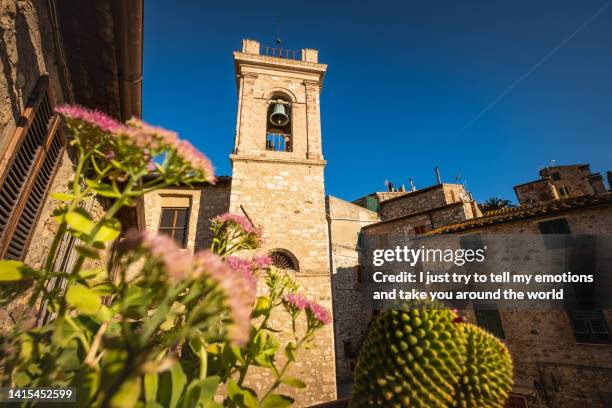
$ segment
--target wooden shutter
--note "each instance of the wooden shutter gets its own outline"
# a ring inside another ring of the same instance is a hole
[[[39,81],[23,113],[17,128],[10,141],[2,161],[3,166],[0,170],[0,258],[20,260],[24,258],[41,210],[61,159],[65,144],[59,128],[60,121],[58,115],[54,113],[54,101],[49,89],[49,76],[43,76]]]

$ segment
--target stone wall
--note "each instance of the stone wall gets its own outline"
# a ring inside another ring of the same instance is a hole
[[[411,215],[402,216],[374,224],[365,228],[365,231],[369,234],[384,234],[400,232],[415,235],[415,227],[426,227],[427,231],[443,226],[461,222],[473,218],[472,209],[470,203],[462,202],[456,202],[452,204]]]
[[[299,260],[300,272],[329,275],[329,263],[327,225],[325,215],[325,208],[322,166],[306,166],[298,164],[252,161],[254,162],[234,161],[231,190],[230,213],[242,214],[242,208],[255,224],[262,227],[266,250],[280,248],[289,251]]]
[[[338,393],[338,397],[344,397],[350,395],[357,352],[361,345],[361,340],[365,336],[370,318],[369,312],[364,311],[361,296],[361,283],[358,247],[359,237],[362,227],[378,221],[378,214],[359,206],[328,195],[327,206],[331,253],[332,283],[332,290],[334,321],[336,365],[336,373]]]
[[[535,181],[519,185],[514,187],[515,193],[520,204],[530,204],[543,202],[552,200],[559,199],[559,195],[557,190],[551,182],[547,179],[541,179]]]
[[[157,232],[160,226],[162,209],[164,207],[185,207],[189,208],[187,226],[187,234],[185,248],[193,254],[195,246],[199,210],[201,195],[201,189],[177,188],[167,188],[147,193],[144,197],[145,221],[145,228],[149,231]]]
[[[549,179],[559,192],[563,186],[568,192],[567,197],[575,197],[585,195],[593,195],[595,192],[589,180],[591,173],[589,165],[569,165],[567,166],[554,166],[543,168],[540,172],[540,177]],[[560,194],[561,198],[566,197]]]
[[[317,403],[336,399],[335,358],[333,339],[333,325],[330,324],[318,331],[314,340],[314,345],[310,350],[302,349],[298,354],[296,363],[292,365],[287,374],[298,378],[306,383],[307,388],[299,390],[282,384],[278,392],[295,397],[295,407],[308,407]],[[301,287],[300,291],[308,298],[316,301],[331,310],[330,284],[328,275],[323,276],[303,275],[297,272],[295,279]],[[249,371],[245,385],[253,388],[260,392],[267,389],[274,380],[269,370],[258,369],[253,366],[253,372]],[[284,343],[293,339],[289,335],[289,319],[284,311],[280,311],[270,319],[270,326],[279,330],[278,336]],[[282,350],[278,350],[278,362],[282,366],[285,360]],[[303,321],[298,326],[298,331],[303,332]]]
[[[18,123],[32,92],[43,74],[49,74],[49,87],[57,105],[67,100],[58,72],[56,50],[54,44],[53,29],[49,18],[46,1],[40,0],[17,1],[13,0],[0,0],[0,171],[4,170],[10,156],[5,156],[7,145],[14,135]],[[25,259],[26,263],[36,268],[43,266],[47,252],[58,227],[51,215],[53,210],[59,204],[55,199],[47,198],[40,210],[38,221],[34,229]],[[57,174],[48,191],[66,191],[66,184],[72,177],[72,161],[65,152],[59,162]],[[6,311],[16,319],[25,311],[28,296],[23,296],[6,307]],[[0,330],[5,329],[13,323],[7,320],[0,322]],[[99,203],[94,203],[93,212],[101,210]]]
[[[216,216],[225,213],[229,211],[231,184],[228,182],[223,182],[219,181],[216,185],[201,187],[199,210],[197,217],[197,227],[195,241],[195,250],[210,248],[212,241],[212,233],[210,230],[210,220]]]
[[[384,191],[386,192],[377,192],[364,196],[352,201],[352,203],[362,207],[367,208],[367,197],[371,197],[376,198],[377,202],[380,203],[387,200],[404,195],[409,193],[402,191],[388,191],[390,192]]]
[[[514,384],[513,393],[526,399],[529,407],[554,407],[575,408],[590,407],[605,408],[604,400],[612,395],[612,344],[586,344],[577,342],[572,329],[568,315],[564,310],[528,310],[502,309],[499,314],[505,337],[505,343],[511,352],[514,363]],[[612,234],[612,205],[605,204],[545,214],[518,220],[465,230],[460,234],[490,234],[497,235],[520,234],[540,235],[539,222],[563,218],[567,220],[572,234],[597,234],[608,235]],[[394,223],[382,223],[377,232],[382,232],[383,225],[388,224],[386,233],[389,248],[403,244],[402,235],[391,229]],[[444,239],[446,235],[436,235],[428,237],[427,246],[433,247],[437,238]],[[603,310],[609,329],[612,328],[612,310]],[[474,314],[470,311],[465,311],[469,321],[475,322]],[[534,386],[536,382],[541,385],[539,389]],[[364,229],[368,233],[374,227]]]
[[[169,188],[152,192],[145,195],[144,200],[144,209],[146,230],[158,232],[163,207],[188,207],[189,211],[186,244],[186,248],[191,252],[210,247],[212,235],[210,231],[210,220],[216,216],[229,211],[230,186],[229,182],[225,181],[213,186],[197,186],[193,188],[181,187]]]
[[[232,161],[232,176],[229,211],[233,213],[246,213],[256,226],[262,228],[264,244],[259,252],[278,250],[291,254],[299,263],[295,275],[306,295],[331,310],[331,283],[328,226],[326,220],[323,171],[325,164],[322,152],[319,96],[326,65],[312,62],[316,53],[309,50],[306,61],[260,55],[256,42],[251,40],[243,42],[243,52],[234,52],[234,59],[238,81],[238,101],[237,124],[234,151],[230,157]],[[293,369],[294,375],[306,381],[309,388],[292,392],[299,407],[336,399],[336,387],[333,324],[329,324],[317,334],[318,348],[303,352],[298,366]],[[291,119],[292,148],[288,151],[274,151],[266,149],[266,138],[269,102],[280,95],[291,101]],[[257,380],[253,386],[259,390],[275,379],[268,376]],[[279,327],[288,327],[290,322],[286,317],[278,322]]]
[[[387,220],[418,213],[462,201],[469,201],[468,196],[463,186],[458,184],[450,184],[444,183],[401,195],[381,202],[380,207],[380,212],[382,220]]]
[[[40,0],[17,1],[13,0],[0,0],[0,58],[0,130],[0,154],[3,153],[16,127],[18,121],[32,91],[42,74],[49,74],[51,91],[59,104],[65,100],[58,74],[57,59],[55,51],[52,26],[49,19],[46,1]],[[4,163],[0,163],[0,168],[4,168]]]

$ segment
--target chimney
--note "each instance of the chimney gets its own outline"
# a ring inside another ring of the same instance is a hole
[[[441,178],[440,171],[439,167],[435,167],[435,173],[437,181],[438,184],[442,184]]]
[[[595,173],[588,176],[588,179],[593,189],[595,195],[603,195],[607,193],[603,180],[603,178],[600,173]]]

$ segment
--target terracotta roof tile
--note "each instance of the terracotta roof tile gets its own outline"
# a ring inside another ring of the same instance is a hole
[[[543,203],[530,205],[524,205],[496,210],[488,211],[481,217],[437,228],[422,235],[430,235],[457,232],[480,227],[523,219],[535,216],[573,209],[581,208],[604,204],[612,204],[612,193],[608,193],[604,195],[594,196],[583,196],[551,201]]]

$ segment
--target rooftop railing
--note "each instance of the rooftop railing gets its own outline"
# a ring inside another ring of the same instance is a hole
[[[262,55],[264,55],[279,58],[298,60],[302,60],[302,52],[300,51],[285,49],[276,47],[264,46],[263,49]]]

